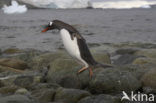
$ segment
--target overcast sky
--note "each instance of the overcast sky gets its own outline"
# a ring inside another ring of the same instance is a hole
[[[93,1],[137,1],[135,0],[90,0]],[[146,0],[147,1],[156,1],[156,0]],[[144,0],[142,0],[144,1],[146,1]]]

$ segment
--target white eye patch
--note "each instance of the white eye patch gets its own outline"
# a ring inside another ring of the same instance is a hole
[[[52,26],[53,22],[49,22],[49,26]]]

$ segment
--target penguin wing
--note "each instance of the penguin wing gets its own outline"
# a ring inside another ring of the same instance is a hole
[[[78,39],[83,39],[81,40],[87,41],[78,33],[72,33],[72,38],[76,37]]]
[[[82,58],[83,59],[90,65],[95,65],[96,63],[96,62],[92,56],[90,51],[87,45],[85,40],[82,38],[78,36],[77,41],[80,52],[80,54]]]

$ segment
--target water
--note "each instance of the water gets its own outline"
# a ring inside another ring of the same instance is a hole
[[[155,9],[121,9],[117,10],[113,9],[105,9],[107,10],[99,9],[72,9],[68,10],[64,9],[65,10],[55,9],[37,9],[31,10],[23,14],[14,14],[10,16],[7,15],[0,11],[0,49],[4,49],[12,47],[22,48],[20,49],[30,48],[42,50],[53,50],[62,47],[62,43],[61,38],[58,32],[59,31],[49,31],[46,33],[41,33],[45,24],[48,24],[48,22],[54,19],[58,19],[68,23],[72,25],[77,29],[79,30],[82,35],[86,40],[88,44],[95,44],[112,43],[131,42],[156,43],[156,28],[155,30],[156,24],[156,13]]]

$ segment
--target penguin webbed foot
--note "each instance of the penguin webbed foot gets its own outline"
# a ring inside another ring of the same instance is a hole
[[[84,67],[80,69],[77,74],[79,74],[83,72],[88,69],[89,69],[89,75],[91,79],[93,75],[93,71],[91,67]]]

